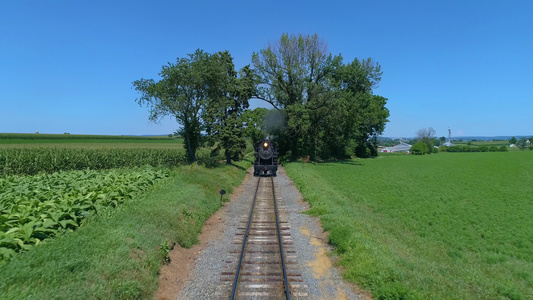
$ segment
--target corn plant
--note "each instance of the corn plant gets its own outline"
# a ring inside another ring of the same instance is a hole
[[[95,170],[103,169],[141,167],[145,165],[156,166],[165,166],[169,167],[187,163],[187,159],[183,149],[178,149],[166,148],[162,149],[152,148],[61,148],[39,147],[18,147],[16,148],[6,148],[0,149],[0,175],[33,175],[41,172],[50,173],[61,171],[90,169]]]

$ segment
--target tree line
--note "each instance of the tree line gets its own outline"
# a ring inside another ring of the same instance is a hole
[[[151,120],[156,122],[165,116],[173,116],[180,125],[179,133],[184,139],[185,147],[190,161],[196,161],[195,151],[202,145],[212,146],[214,154],[223,151],[228,163],[241,157],[246,146],[246,138],[250,138],[254,143],[267,135],[277,143],[280,155],[288,159],[307,157],[313,160],[348,157],[352,155],[368,157],[377,155],[377,136],[383,132],[390,113],[386,107],[387,99],[373,93],[382,78],[381,66],[370,58],[344,63],[342,56],[329,53],[325,42],[316,35],[295,35],[283,34],[279,40],[269,43],[266,48],[252,54],[252,63],[236,71],[232,55],[227,51],[209,53],[199,50],[162,67],[159,80],[141,78],[132,83],[141,96],[135,101],[149,108]],[[260,99],[272,105],[273,110],[261,109],[249,110],[249,99]]]
[[[512,137],[509,141],[509,142],[511,145],[515,145],[517,147],[521,150],[530,149],[528,150],[533,150],[533,136],[529,138],[529,139],[524,137],[517,139],[516,137]]]
[[[410,150],[411,154],[417,155],[421,155],[442,152],[505,152],[509,150],[507,145],[501,145],[500,147],[488,145],[471,146],[477,140],[468,141],[467,145],[463,145],[441,146],[447,138],[444,137],[436,138],[436,131],[431,127],[423,128],[416,132],[416,138],[411,141],[413,145]],[[513,137],[508,141],[511,147],[517,147],[521,150],[530,149],[528,150],[533,150],[533,137],[527,138],[523,137],[519,140]]]

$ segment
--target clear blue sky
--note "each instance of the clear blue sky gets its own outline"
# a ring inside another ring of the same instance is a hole
[[[264,48],[268,41],[278,40],[283,32],[294,34],[317,34],[327,42],[330,52],[343,55],[346,63],[356,58],[371,57],[381,64],[383,73],[381,84],[374,92],[387,98],[391,117],[383,136],[410,137],[420,128],[433,127],[439,136],[446,135],[449,126],[454,136],[533,135],[533,1],[301,1],[48,1],[0,0],[0,132],[22,132],[98,134],[166,134],[176,131],[177,123],[171,118],[155,124],[148,122],[148,110],[134,102],[138,95],[132,88],[132,82],[143,77],[157,79],[161,66],[200,48],[209,52],[229,50],[238,68],[250,63],[252,52]],[[251,106],[265,106],[256,100]]]

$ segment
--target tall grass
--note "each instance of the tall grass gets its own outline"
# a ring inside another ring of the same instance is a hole
[[[369,160],[356,160],[339,163],[317,164],[290,164],[285,168],[311,206],[310,213],[320,216],[324,229],[329,231],[330,242],[335,245],[345,271],[345,277],[370,290],[375,298],[382,299],[533,299],[533,219],[531,215],[533,208],[533,152],[497,153],[448,153],[419,157],[409,155],[385,156]]]

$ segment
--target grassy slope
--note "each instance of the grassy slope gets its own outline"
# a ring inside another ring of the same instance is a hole
[[[330,240],[337,248],[347,278],[371,290],[375,297],[387,299],[532,299],[533,293],[533,238],[531,234],[533,203],[531,199],[533,172],[533,151],[501,153],[443,153],[418,157],[408,155],[382,157],[371,160],[356,160],[345,163],[317,164],[290,164],[285,168],[312,207],[311,212],[320,215],[324,228],[330,232]]]
[[[226,166],[214,169],[208,169],[196,166],[185,166],[179,168],[172,178],[159,185],[151,192],[127,204],[105,216],[96,217],[78,230],[63,237],[36,247],[29,252],[16,258],[0,269],[0,299],[143,299],[150,298],[157,285],[157,274],[163,257],[158,247],[165,241],[176,242],[183,246],[188,247],[197,242],[197,237],[205,220],[220,207],[219,189],[224,189],[231,193],[232,188],[241,182],[245,172],[234,167]]]

